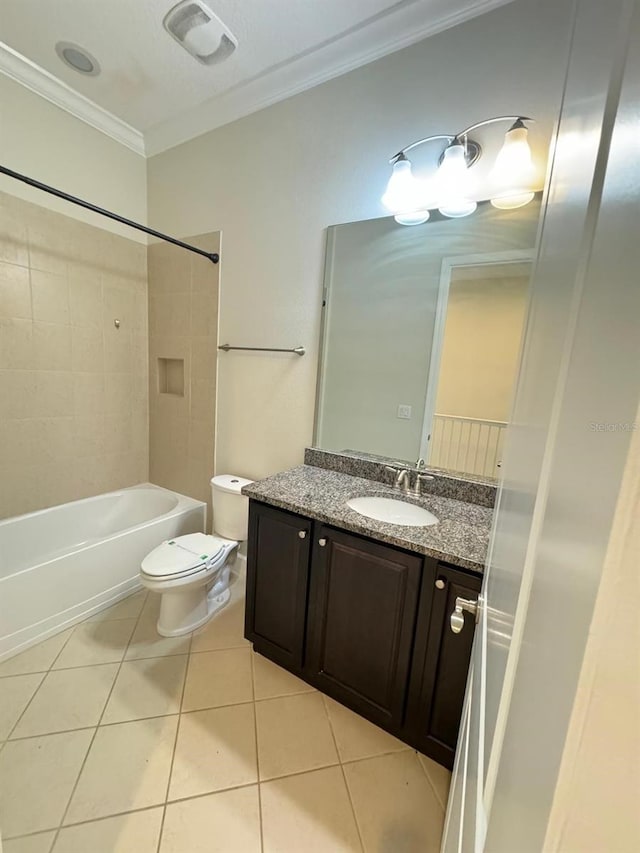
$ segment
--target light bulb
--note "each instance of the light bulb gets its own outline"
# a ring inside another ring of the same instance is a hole
[[[402,213],[424,207],[424,200],[422,199],[421,184],[413,175],[410,161],[403,154],[393,165],[392,173],[387,186],[386,191],[381,200],[385,207],[393,213]]]
[[[422,224],[429,220],[430,214],[428,210],[418,210],[411,212],[402,214],[398,214],[393,217],[398,224],[409,226]]]
[[[455,218],[467,216],[476,210],[477,204],[469,198],[471,186],[465,154],[465,146],[460,142],[456,140],[444,151],[443,159],[435,178],[440,213],[445,216]]]

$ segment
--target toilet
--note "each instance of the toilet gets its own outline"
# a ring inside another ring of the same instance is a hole
[[[229,587],[231,569],[236,560],[238,545],[247,538],[248,520],[248,499],[241,494],[241,489],[252,481],[233,475],[218,475],[211,479],[214,534],[191,533],[165,541],[153,550],[142,560],[140,574],[141,583],[144,587],[161,595],[160,613],[157,624],[158,634],[167,637],[175,637],[187,634],[203,625],[227,604],[231,595]]]

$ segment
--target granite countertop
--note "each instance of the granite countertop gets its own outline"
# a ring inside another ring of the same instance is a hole
[[[309,465],[303,465],[245,486],[241,491],[247,497],[418,553],[440,559],[477,572],[483,572],[494,510],[487,507],[439,496],[426,494],[419,498],[402,494],[398,490],[379,482]],[[364,495],[387,497],[405,500],[425,508],[438,517],[440,523],[427,527],[411,527],[391,524],[368,518],[350,509],[346,504],[349,499]]]

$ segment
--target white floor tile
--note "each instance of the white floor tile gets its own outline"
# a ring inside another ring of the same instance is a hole
[[[75,823],[159,804],[164,802],[178,718],[174,716],[123,723],[99,728],[86,761],[65,820],[65,824]]]
[[[443,808],[446,810],[448,800],[451,781],[451,772],[428,757],[418,753],[418,757],[428,777]]]
[[[366,853],[377,853],[388,850],[394,853],[439,853],[444,813],[414,753],[409,751],[372,758],[344,765],[345,774]]]
[[[67,670],[51,671],[45,678],[40,688],[13,733],[11,738],[24,737],[94,726],[98,724],[118,669],[118,664],[106,664]]]
[[[232,597],[228,605],[211,619],[207,624],[194,633],[192,641],[192,651],[196,652],[239,647],[249,646],[249,642],[244,637],[244,597],[236,598]]]
[[[246,704],[184,714],[181,717],[169,792],[170,800],[256,783],[257,773],[254,710],[252,704]]]
[[[7,738],[16,722],[25,709],[45,676],[41,674],[27,674],[4,678],[0,683],[0,741]]]
[[[62,829],[53,849],[53,853],[156,853],[164,808],[160,807],[104,819]]]
[[[256,714],[260,779],[265,780],[335,764],[339,761],[321,694],[310,693],[256,702]]]
[[[123,662],[102,720],[104,724],[179,713],[180,705],[187,663],[187,656],[171,656]]]
[[[40,672],[45,672],[49,669],[74,630],[71,628],[61,632],[15,656],[0,663],[0,676]]]
[[[165,638],[158,634],[155,619],[141,617],[133,635],[125,656],[126,660],[158,657],[170,655],[181,655],[188,654],[191,640],[189,636],[174,638]]]
[[[129,596],[109,607],[96,613],[87,620],[88,622],[109,621],[133,618],[137,618],[141,612],[147,597],[147,590],[141,590]]]
[[[3,853],[50,853],[52,844],[55,837],[55,832],[48,832],[16,839],[3,841],[2,849]]]
[[[57,827],[62,818],[93,734],[92,729],[7,742],[0,754],[0,825],[5,838]]]
[[[354,817],[341,767],[331,767],[261,784],[264,853],[282,853],[286,851],[302,851],[310,853],[355,853],[362,850]],[[379,848],[394,853],[393,848]]]
[[[324,699],[331,723],[341,761],[351,761],[387,753],[408,750],[408,746],[383,730],[337,702],[325,696]]]
[[[135,618],[109,622],[84,622],[76,627],[66,645],[54,664],[53,669],[87,666],[105,663],[118,662],[122,659],[136,622]]]
[[[314,688],[276,664],[259,654],[253,653],[253,670],[255,696],[256,700],[272,698],[306,692],[314,692]]]
[[[190,711],[248,702],[253,700],[250,648],[240,648],[191,654],[185,688],[183,704],[183,710]]]
[[[261,853],[260,831],[260,818],[257,786],[253,785],[167,805],[160,849],[160,853]]]

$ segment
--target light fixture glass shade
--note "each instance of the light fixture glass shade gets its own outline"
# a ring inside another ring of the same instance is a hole
[[[413,175],[410,161],[406,157],[402,157],[393,164],[392,173],[385,192],[381,200],[385,207],[394,214],[400,214],[424,208],[424,201],[421,183]]]
[[[425,223],[430,217],[430,212],[427,210],[419,210],[402,214],[398,214],[394,216],[395,221],[399,224],[407,226],[419,225]]]
[[[491,201],[493,206],[500,209],[515,209],[529,203],[535,197],[530,188],[533,177],[533,165],[531,152],[528,142],[528,130],[519,119],[505,134],[505,140],[489,176],[495,188]]]
[[[476,210],[477,204],[468,197],[471,189],[471,184],[465,154],[465,146],[460,142],[454,141],[444,152],[443,159],[435,178],[436,191],[439,202],[438,206],[441,214],[445,216],[455,218],[467,216]]]
[[[524,206],[532,201],[535,196],[535,192],[513,192],[501,196],[495,197],[491,199],[491,205],[499,209],[509,210],[518,208]]]
[[[491,178],[503,186],[514,186],[518,187],[524,185],[531,180],[533,169],[532,155],[528,141],[528,129],[517,122],[505,135],[505,141],[497,157],[491,172]]]

